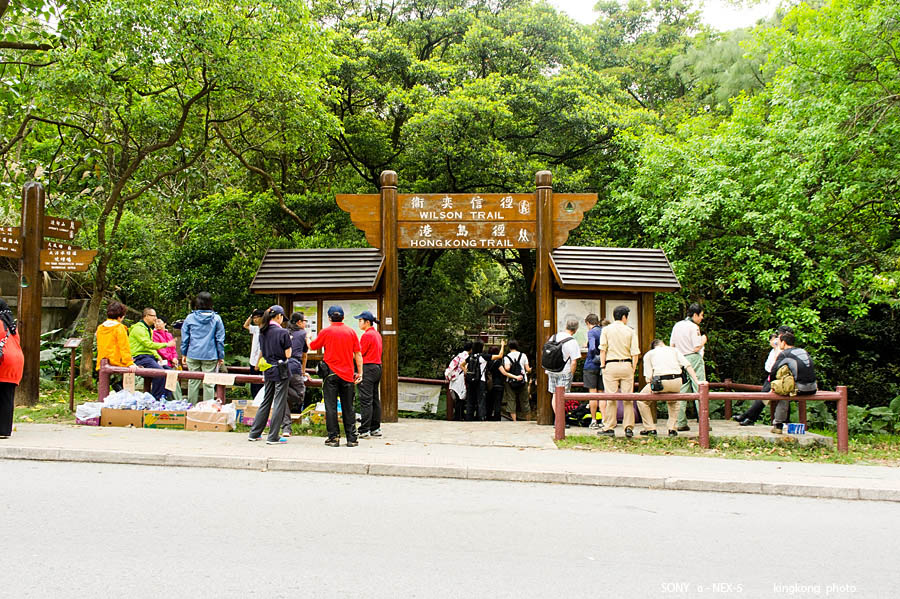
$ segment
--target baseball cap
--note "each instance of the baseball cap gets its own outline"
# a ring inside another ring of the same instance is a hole
[[[366,310],[353,318],[358,319],[363,319],[367,320],[371,322],[378,323],[378,320],[374,316],[371,311]]]
[[[337,305],[333,305],[328,308],[327,313],[328,317],[330,318],[334,316],[340,316],[342,319],[344,316],[344,312],[341,306]]]
[[[279,305],[274,305],[270,306],[269,310],[271,314],[275,315],[279,314],[284,316],[285,312],[283,308]]]

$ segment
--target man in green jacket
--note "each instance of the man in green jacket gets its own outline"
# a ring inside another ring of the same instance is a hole
[[[154,369],[169,369],[161,365],[161,357],[157,351],[161,347],[174,347],[176,341],[172,340],[167,343],[160,343],[152,341],[152,334],[157,318],[155,309],[146,307],[143,311],[143,319],[132,325],[129,331],[129,347],[135,363],[139,368]],[[165,377],[152,377],[151,394],[158,399],[166,399],[171,393],[165,389]]]

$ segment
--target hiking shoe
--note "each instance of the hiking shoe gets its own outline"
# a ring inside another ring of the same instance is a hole
[[[754,422],[748,419],[744,419],[739,422],[739,426],[745,426],[743,427],[755,425],[754,424]]]
[[[346,443],[346,447],[356,447],[360,444],[356,441],[347,441]]]
[[[382,437],[382,433],[380,429],[380,428],[370,432],[369,435],[372,437]]]
[[[669,430],[668,432],[668,436],[671,437],[676,437],[678,436],[678,432],[675,430]]]
[[[247,440],[250,442],[256,442],[260,440],[260,437],[252,437],[248,436]]]
[[[287,438],[291,437],[291,431],[283,431],[282,434],[282,436]]]
[[[339,439],[334,438],[330,438],[325,441],[325,445],[332,447],[339,447],[340,443]]]
[[[266,443],[268,445],[273,445],[286,444],[288,439],[282,436],[283,437],[280,437],[276,440],[267,440]]]
[[[783,434],[783,428],[777,426],[773,426],[773,427],[770,431],[771,433],[780,435]]]
[[[600,423],[597,421],[595,420],[590,423],[588,428],[591,429],[599,429],[600,427]]]
[[[692,430],[691,429],[688,425],[684,425],[677,428],[677,431],[683,432]]]
[[[649,430],[642,430],[638,433],[642,436],[657,436],[657,431],[652,429],[647,429]]]
[[[607,430],[601,430],[596,433],[599,436],[615,437],[615,432],[612,428]]]
[[[625,429],[625,436],[628,438],[632,438],[634,433],[633,434],[633,429],[629,427]]]
[[[357,438],[359,439],[363,439],[371,437],[369,432],[359,432]]]

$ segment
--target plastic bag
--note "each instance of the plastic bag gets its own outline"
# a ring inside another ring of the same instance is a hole
[[[259,407],[261,405],[264,398],[264,388],[261,388],[257,393],[251,405],[255,407]]]
[[[205,400],[197,403],[192,409],[197,411],[206,412],[218,412],[222,411],[222,404],[217,400]]]
[[[102,409],[105,405],[101,402],[87,402],[77,406],[76,411],[76,422],[82,424],[99,425]]]

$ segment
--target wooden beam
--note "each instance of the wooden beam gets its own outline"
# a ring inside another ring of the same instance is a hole
[[[548,171],[538,171],[535,180],[536,184],[535,199],[537,210],[536,293],[536,357],[535,361],[537,393],[537,420],[539,424],[551,424],[553,420],[551,397],[547,392],[548,378],[545,371],[540,366],[540,355],[543,344],[554,332],[551,280],[550,255],[553,239],[552,204],[553,195],[552,188],[552,174]]]
[[[22,256],[20,260],[20,285],[18,291],[18,328],[24,359],[24,370],[22,379],[17,389],[17,403],[27,405],[36,405],[39,396],[40,348],[42,298],[43,279],[40,272],[40,259],[44,212],[45,194],[43,187],[38,182],[29,182],[24,186],[23,193],[21,229],[23,234],[22,247]]]
[[[381,392],[383,422],[396,422],[398,418],[398,388],[399,362],[398,327],[399,283],[398,250],[397,202],[398,175],[393,171],[384,171],[381,175],[381,247],[385,257],[382,276],[383,306],[381,329],[383,344]]]

